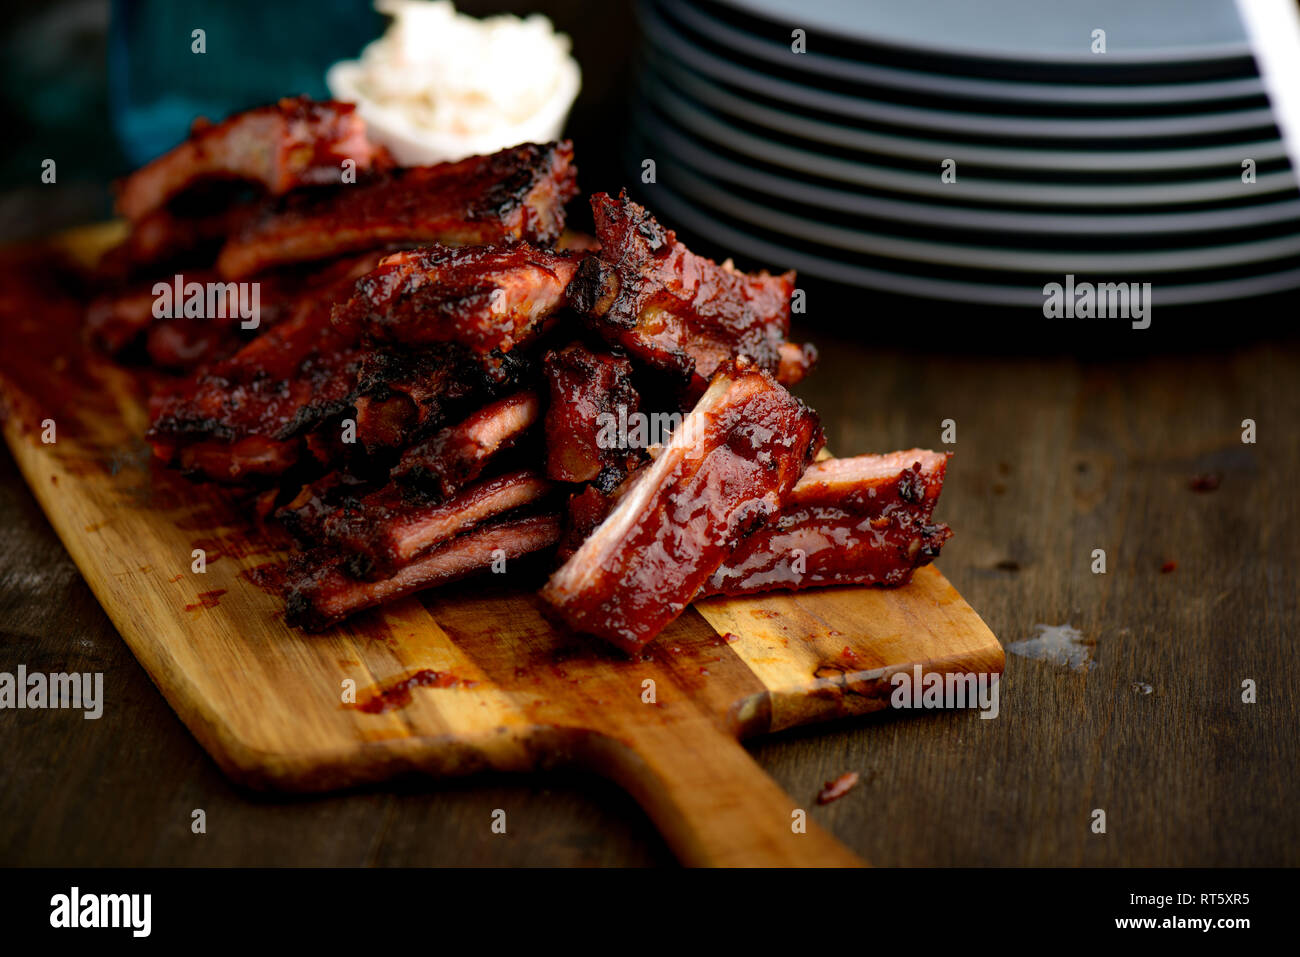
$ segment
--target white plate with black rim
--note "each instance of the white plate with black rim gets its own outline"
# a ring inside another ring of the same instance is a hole
[[[1003,177],[959,171],[955,182],[943,182],[933,158],[917,158],[930,171],[890,163],[887,157],[877,157],[871,162],[827,154],[742,129],[700,109],[689,107],[673,115],[676,124],[703,142],[716,145],[764,163],[838,184],[957,201],[1054,207],[1145,206],[1235,201],[1247,196],[1295,191],[1296,180],[1284,158],[1278,160],[1279,170],[1258,169],[1254,183],[1243,183],[1240,164],[1208,171],[1180,171],[1190,175],[1161,177],[1144,183],[1114,177],[1109,181],[1051,180],[1051,168],[1030,179],[1023,168],[1008,169]]]
[[[1161,304],[1182,304],[1273,292],[1300,286],[1300,235],[1288,231],[1252,241],[1177,248],[1177,242],[1152,242],[1147,250],[1047,249],[1026,243],[1026,247],[1000,246],[973,236],[969,245],[951,241],[956,232],[949,226],[936,229],[927,239],[828,223],[755,200],[726,184],[680,167],[662,171],[653,189],[652,205],[673,225],[678,225],[757,263],[794,268],[823,279],[896,293],[991,304],[1042,305],[1042,283],[1070,274],[1097,274],[1112,280],[1153,281]],[[633,149],[649,153],[655,149],[643,140]]]
[[[1259,194],[1247,194],[1250,201],[1206,208],[1139,208],[1110,213],[1062,212],[1057,209],[1018,209],[1010,205],[988,206],[946,204],[920,201],[877,191],[853,190],[759,165],[718,148],[705,145],[655,116],[647,116],[644,123],[658,154],[670,156],[673,163],[720,181],[742,181],[753,190],[816,209],[922,225],[940,225],[976,230],[1059,236],[1081,235],[1172,234],[1240,229],[1278,223],[1300,223],[1300,197],[1293,193],[1273,193],[1271,202],[1259,202]]]
[[[1167,136],[1210,135],[1269,128],[1274,120],[1262,97],[1227,101],[1235,106],[1224,110],[1221,104],[1208,104],[1204,111],[1170,112],[1166,115],[1078,117],[1043,115],[1018,115],[1013,112],[982,112],[965,103],[956,108],[917,106],[863,95],[861,91],[839,91],[819,88],[802,79],[792,79],[764,69],[762,63],[729,60],[706,48],[688,33],[670,27],[650,4],[640,6],[645,39],[657,50],[704,77],[766,100],[796,109],[813,109],[848,123],[873,123],[934,133],[1086,141]],[[1042,104],[1026,104],[1026,112],[1043,112]]]
[[[725,0],[713,5],[780,26],[801,27],[871,47],[886,47],[912,56],[1107,69],[1237,60],[1251,55],[1245,31],[1232,0],[1180,0],[1176,4],[1127,0],[909,0],[801,0],[797,5],[784,0]],[[1105,31],[1105,52],[1096,52],[1096,30]]]
[[[1243,156],[1261,163],[1287,157],[1275,129],[1250,131],[1244,141],[1179,147],[1180,138],[1160,148],[1129,149],[1117,144],[1108,149],[1094,143],[1087,149],[1013,147],[880,132],[868,128],[827,121],[746,98],[717,83],[711,83],[687,69],[675,68],[652,53],[643,92],[666,111],[679,109],[700,115],[699,107],[746,127],[761,127],[781,142],[806,141],[815,149],[820,146],[866,154],[915,158],[935,165],[950,157],[960,166],[968,165],[1031,170],[1052,169],[1091,172],[1213,168],[1239,171]]]
[[[818,52],[815,48],[801,53],[797,67],[815,76],[867,86],[924,94],[982,100],[1063,105],[1159,105],[1201,103],[1257,97],[1265,93],[1260,77],[1253,75],[1215,80],[1168,83],[1054,83],[999,80],[957,74],[943,75],[927,70],[902,68]],[[689,29],[695,36],[708,36],[743,60],[779,67],[792,66],[789,29],[773,23],[754,29],[718,13],[690,0],[657,0],[658,8],[676,25]]]

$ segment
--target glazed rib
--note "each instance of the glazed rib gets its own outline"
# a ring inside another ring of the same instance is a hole
[[[732,543],[774,515],[822,442],[816,416],[760,369],[743,359],[721,366],[701,399],[653,462],[644,470],[599,527],[550,579],[541,595],[572,628],[604,638],[628,652],[639,650],[684,609],[729,553]]]
[[[607,470],[618,474],[620,480],[640,459],[646,446],[627,448],[628,419],[639,410],[640,398],[631,381],[632,367],[628,358],[603,352],[593,352],[577,341],[550,353],[543,358],[543,368],[548,384],[549,400],[545,422],[547,449],[547,476],[558,481],[577,483],[593,481]]]
[[[338,321],[360,324],[370,341],[421,347],[442,343],[457,343],[482,356],[511,351],[516,345],[533,337],[556,311],[565,304],[565,289],[579,266],[577,256],[558,254],[521,242],[507,246],[435,247],[403,252],[386,257],[374,271],[358,281],[354,296],[338,310]]]
[[[137,222],[197,182],[212,179],[238,179],[256,183],[276,197],[300,186],[343,183],[343,161],[352,159],[359,174],[388,163],[386,151],[368,141],[364,123],[352,104],[328,101],[317,102],[302,97],[281,99],[278,103],[246,111],[217,124],[197,122],[186,141],[127,177],[119,186],[117,206],[120,215]]]
[[[492,154],[434,166],[397,170],[366,182],[327,193],[303,192],[286,197],[278,208],[251,222],[225,245],[217,261],[218,272],[227,277],[241,278],[281,264],[317,259],[362,249],[419,244],[469,245],[524,241],[547,244],[559,237],[564,227],[564,204],[577,193],[570,142],[541,145],[525,144]]]
[[[153,404],[152,426],[147,436],[159,457],[223,481],[237,480],[247,474],[277,474],[298,461],[302,450],[297,438],[349,406],[362,353],[354,330],[339,329],[329,321],[331,303],[349,290],[356,278],[374,264],[374,256],[339,263],[330,273],[330,282],[300,301],[293,315],[251,341],[233,355],[204,369],[180,390],[162,397]],[[247,439],[260,451],[253,471],[220,462],[223,447],[234,453]]]
[[[447,501],[435,502],[392,483],[363,497],[357,504],[336,509],[320,524],[324,543],[349,557],[348,569],[359,578],[385,578],[433,547],[502,513],[541,501],[553,488],[553,484],[535,472],[522,470],[480,481]]]
[[[914,449],[885,455],[866,455],[848,459],[828,459],[811,465],[790,494],[777,518],[742,540],[710,578],[701,595],[732,595],[843,584],[899,585],[909,581],[915,569],[933,560],[952,533],[948,526],[930,522],[941,489],[949,455]]]
[[[370,452],[400,448],[439,425],[475,398],[489,394],[494,387],[466,354],[452,349],[412,351],[364,349],[357,374],[355,402],[358,440]]]
[[[463,421],[443,429],[428,439],[407,449],[391,472],[393,480],[402,485],[421,490],[425,495],[440,499],[449,498],[466,484],[477,478],[494,455],[516,443],[540,418],[540,400],[533,391],[523,391],[493,402],[476,411]]]
[[[292,560],[286,574],[286,622],[309,631],[319,631],[361,610],[490,569],[497,558],[507,562],[553,546],[561,531],[558,516],[549,513],[521,518],[503,518],[479,526],[428,551],[387,578],[374,581],[362,581],[347,574],[343,558],[322,550],[304,553]]]
[[[782,360],[789,321],[794,275],[744,274],[727,262],[721,265],[692,253],[642,207],[623,195],[617,200],[601,192],[592,196],[591,203],[601,252],[585,260],[569,291],[570,299],[599,335],[653,366],[673,373],[688,381],[690,394],[698,395],[719,365],[742,354],[773,375],[802,376],[806,363]]]
[[[390,493],[383,488],[392,478],[404,496],[417,503],[436,503],[450,499],[476,480],[495,455],[514,445],[538,420],[540,404],[534,393],[526,391],[492,402],[406,451],[393,470],[385,469],[382,475],[356,475],[342,469],[303,486],[295,498],[276,512],[276,517],[300,542],[316,544],[321,541],[325,522],[337,513],[360,510],[372,493]]]
[[[644,463],[651,440],[659,439],[633,423],[642,401],[631,381],[632,365],[625,357],[591,350],[578,341],[545,356],[542,364],[548,382],[549,400],[545,421],[547,476],[558,481],[585,484],[584,488],[570,496],[565,513],[565,528],[557,552],[560,561],[567,561],[607,516],[627,484],[628,476]]]

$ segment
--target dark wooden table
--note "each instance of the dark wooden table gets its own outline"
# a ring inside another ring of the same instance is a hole
[[[801,391],[823,414],[831,447],[842,454],[941,444],[940,421],[957,421],[956,452],[939,512],[957,530],[939,565],[1006,644],[1029,638],[1036,624],[1072,625],[1088,640],[1093,664],[1085,671],[1009,653],[998,718],[982,721],[976,712],[904,713],[809,729],[751,743],[758,762],[842,841],[878,865],[1251,865],[1300,863],[1300,712],[1295,654],[1300,456],[1300,348],[1260,345],[1229,353],[1104,362],[883,353],[821,335],[823,366]],[[631,799],[601,780],[571,774],[406,783],[335,796],[286,799],[244,793],[229,785],[162,699],[117,635],[42,516],[6,452],[0,460],[0,669],[103,671],[111,706],[97,722],[70,711],[0,711],[0,863],[61,865],[656,864],[672,862],[666,847]],[[852,769],[863,779],[849,796],[822,808],[812,802],[822,782]],[[490,833],[492,809],[509,809],[509,836]],[[1221,477],[1217,491],[1194,491],[1191,480],[1202,473]],[[194,808],[206,810],[207,834],[190,833]],[[1258,443],[1243,444],[1241,421],[1257,422]],[[1107,573],[1091,572],[1096,548],[1106,550]],[[1106,834],[1091,831],[1095,808],[1106,811]],[[1259,688],[1256,704],[1241,701],[1246,678]]]

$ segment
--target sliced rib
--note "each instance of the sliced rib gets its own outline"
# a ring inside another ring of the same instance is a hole
[[[602,637],[629,652],[640,648],[681,612],[727,556],[734,541],[773,516],[821,444],[821,432],[815,415],[764,372],[743,359],[721,366],[701,399],[653,462],[644,469],[607,518],[548,582],[541,594],[573,629]]]
[[[278,103],[239,113],[218,124],[197,122],[185,142],[133,173],[118,185],[117,211],[129,220],[138,221],[196,183],[211,179],[238,179],[257,183],[271,195],[280,195],[300,186],[343,183],[343,161],[352,160],[359,174],[388,162],[386,151],[367,140],[364,122],[352,104],[329,101],[317,102],[302,97],[281,99]]]
[[[340,508],[356,507],[364,495],[382,485],[386,478],[376,479],[372,477],[355,475],[345,470],[337,470],[303,486],[294,498],[274,512],[276,518],[301,544],[317,544],[320,539],[321,528],[326,518]]]
[[[506,512],[538,502],[551,492],[555,485],[536,472],[521,470],[477,482],[447,501],[433,501],[393,483],[363,497],[359,502],[335,510],[320,523],[323,542],[349,558],[348,569],[360,578],[386,578],[423,553],[462,532]]]
[[[525,144],[487,156],[472,157],[458,162],[392,171],[373,180],[328,192],[302,192],[286,197],[278,207],[250,223],[226,244],[218,259],[218,271],[227,277],[241,278],[287,262],[305,261],[381,246],[426,244],[469,245],[524,241],[547,244],[554,241],[564,229],[564,204],[577,193],[570,142],[541,145]]]
[[[579,266],[578,256],[553,253],[522,242],[506,246],[434,247],[393,254],[385,258],[374,271],[358,281],[354,296],[338,310],[339,321],[359,323],[368,339],[377,343],[395,343],[423,347],[438,343],[457,343],[482,356],[511,351],[516,345],[533,337],[549,317],[565,304],[565,289]]]
[[[375,261],[373,255],[339,264],[327,287],[303,299],[293,315],[249,342],[233,355],[204,369],[185,385],[151,403],[153,418],[148,437],[160,458],[185,464],[187,446],[202,445],[202,454],[189,453],[193,469],[227,482],[241,469],[221,464],[221,449],[255,438],[258,445],[275,444],[277,455],[262,459],[256,474],[276,474],[300,458],[299,437],[349,407],[362,354],[355,331],[340,329],[329,321],[330,308]]]
[[[435,428],[475,399],[491,394],[493,386],[467,356],[445,348],[441,350],[364,350],[357,373],[355,401],[358,440],[368,452],[400,448]]]
[[[560,534],[560,521],[556,514],[543,514],[521,518],[503,518],[477,527],[432,549],[389,577],[375,581],[363,581],[347,574],[343,557],[331,555],[328,550],[303,553],[292,560],[286,574],[286,622],[309,631],[319,631],[363,609],[488,570],[497,559],[508,562],[553,546]]]
[[[452,496],[467,483],[477,478],[494,455],[517,442],[539,419],[541,405],[538,396],[533,391],[523,391],[490,403],[457,424],[444,428],[428,439],[407,449],[392,471],[392,479],[399,484],[421,490],[425,495],[444,499]]]
[[[627,447],[628,421],[640,408],[640,398],[632,383],[632,365],[626,357],[591,350],[577,341],[550,353],[543,358],[543,369],[548,383],[549,399],[545,422],[547,450],[547,475],[558,481],[577,483],[594,481],[607,469],[618,474],[615,484],[641,460],[646,443],[636,448]]]
[[[773,375],[802,376],[806,363],[781,360],[789,323],[794,272],[776,276],[763,272],[747,274],[735,269],[729,260],[721,265],[687,250],[672,231],[661,226],[649,212],[623,195],[617,200],[601,192],[590,199],[601,252],[585,260],[569,291],[570,299],[599,335],[649,364],[684,378],[697,396],[721,364],[742,354]]]
[[[779,589],[795,589],[842,584],[899,585],[909,581],[915,569],[933,560],[952,533],[948,526],[930,522],[941,489],[949,455],[914,448],[904,452],[817,461],[803,474],[776,519],[743,539],[707,583],[702,594],[740,595]]]

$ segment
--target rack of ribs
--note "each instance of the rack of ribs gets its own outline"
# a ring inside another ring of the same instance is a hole
[[[242,278],[285,263],[321,259],[352,251],[399,245],[472,245],[526,241],[548,246],[560,237],[564,228],[564,204],[578,192],[570,142],[526,144],[491,154],[433,166],[398,169],[337,190],[296,192],[250,222],[225,244],[217,261],[218,272],[229,278]]]
[[[218,124],[196,121],[187,140],[124,179],[118,186],[117,209],[123,217],[136,223],[194,185],[215,179],[235,179],[257,184],[272,196],[280,196],[298,187],[344,183],[344,161],[352,161],[358,174],[391,165],[385,150],[367,140],[365,125],[353,104],[329,101],[317,102],[302,97],[281,99],[278,103],[239,113]]]
[[[909,581],[915,569],[934,560],[952,532],[947,525],[930,522],[941,489],[950,454],[914,449],[885,455],[866,455],[845,459],[828,459],[811,464],[787,498],[779,514],[772,521],[743,539],[710,578],[701,595],[737,595],[774,590],[848,584],[895,586]]]
[[[639,474],[602,523],[545,585],[541,594],[563,621],[576,630],[598,636],[629,652],[637,652],[683,610],[730,553],[732,543],[773,517],[823,442],[817,416],[763,370],[744,358],[721,365],[701,398],[651,464]]]
[[[616,200],[603,192],[590,198],[601,252],[585,260],[569,291],[570,299],[598,335],[653,367],[670,372],[686,381],[688,394],[699,395],[718,367],[741,354],[788,385],[803,377],[815,355],[786,342],[795,274],[742,273],[728,261],[720,265],[687,249],[644,208],[622,195]]]
[[[564,303],[564,287],[577,267],[572,257],[522,245],[461,252],[441,248],[379,259],[379,253],[360,257],[326,283],[316,283],[295,314],[226,359],[204,370],[187,389],[159,403],[150,437],[161,455],[192,471],[227,480],[278,474],[300,460],[302,449],[295,439],[349,408],[355,408],[356,440],[367,454],[401,448],[420,438],[474,399],[484,400],[514,387],[529,368],[515,347],[532,341],[542,323]],[[439,323],[458,340],[413,349],[402,342],[372,341],[403,328],[411,338],[433,340]],[[316,458],[328,464],[349,453],[330,437],[317,433],[307,443]],[[257,456],[245,464],[238,453],[249,446],[231,446],[256,436]],[[440,285],[443,277],[460,284],[453,296]],[[467,294],[475,288],[486,291],[480,298]],[[236,460],[222,461],[227,450]]]
[[[560,536],[560,520],[557,514],[542,513],[523,517],[507,516],[481,524],[429,550],[387,577],[374,580],[359,579],[347,573],[346,558],[327,549],[308,551],[291,560],[285,574],[286,623],[310,631],[320,631],[359,611],[429,588],[469,577],[553,546]]]

